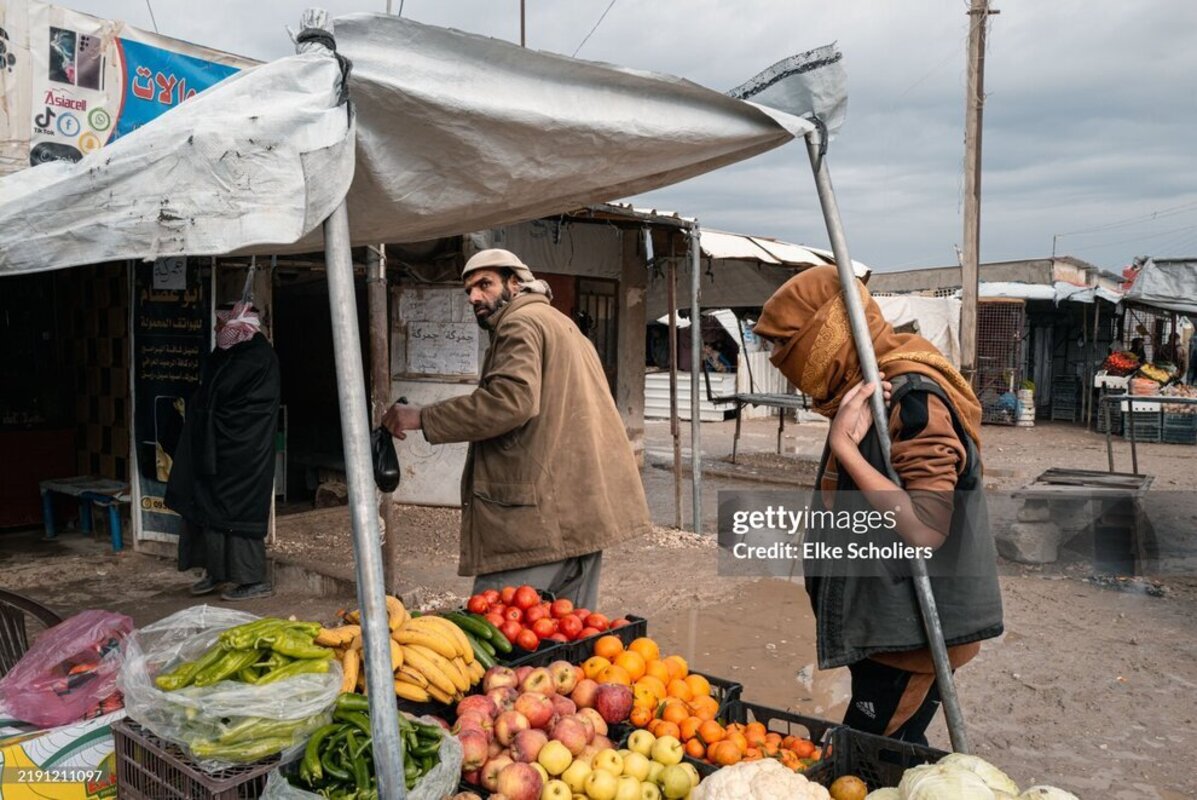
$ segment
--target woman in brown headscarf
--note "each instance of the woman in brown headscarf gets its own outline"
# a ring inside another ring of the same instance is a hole
[[[901,485],[888,479],[868,400],[877,387],[861,384],[862,375],[835,267],[817,267],[799,274],[782,286],[765,305],[754,331],[773,344],[772,362],[813,402],[815,410],[832,420],[818,478],[815,506],[835,511],[888,511],[894,523],[868,531],[869,542],[906,546],[901,552],[918,552],[926,557],[953,668],[974,658],[982,640],[1002,633],[1002,612],[996,573],[996,556],[981,490],[980,429],[981,408],[969,384],[930,342],[917,335],[895,333],[862,283],[857,282],[889,407],[890,459]],[[921,743],[939,704],[932,661],[905,558],[826,561],[812,557],[804,559],[804,577],[816,619],[820,668],[850,667],[853,695],[844,721],[850,727]],[[807,541],[828,538],[818,531],[808,530]]]

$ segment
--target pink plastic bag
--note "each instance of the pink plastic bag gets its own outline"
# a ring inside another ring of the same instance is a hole
[[[43,632],[13,669],[0,680],[0,698],[12,717],[44,728],[57,727],[119,709],[123,706],[115,682],[123,661],[122,647],[125,637],[134,630],[133,620],[125,615],[99,610],[86,610]]]

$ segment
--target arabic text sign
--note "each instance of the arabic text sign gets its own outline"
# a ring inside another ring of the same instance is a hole
[[[478,373],[479,328],[475,322],[436,322],[423,321],[409,323],[407,333],[407,374],[426,375],[474,375]]]

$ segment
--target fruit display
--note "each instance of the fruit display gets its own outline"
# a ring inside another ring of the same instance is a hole
[[[365,799],[378,796],[374,769],[368,700],[361,695],[345,693],[337,699],[332,722],[315,730],[307,742],[296,773],[288,778],[293,785],[328,798]],[[445,731],[436,725],[427,724],[400,714],[399,723],[404,743],[406,789],[410,790],[439,763],[441,746]]]
[[[446,618],[434,615],[411,615],[398,598],[387,596],[386,601],[395,694],[402,699],[419,703],[435,702],[448,705],[460,699],[482,679],[485,669],[477,654],[480,649],[477,642],[461,628]],[[362,635],[359,610],[342,615],[347,624],[333,628],[319,628],[314,642],[333,648],[343,668],[342,692],[352,692],[365,689],[365,678],[362,666]]]
[[[1193,386],[1182,384],[1175,384],[1162,388],[1160,394],[1169,396],[1191,398],[1197,398],[1197,386]],[[1169,404],[1162,406],[1165,412],[1176,414],[1197,415],[1197,404]]]
[[[1138,370],[1137,375],[1150,380],[1158,384],[1166,383],[1172,379],[1173,374],[1161,367],[1153,364],[1143,364]]]
[[[831,796],[826,788],[786,768],[776,760],[764,759],[759,761],[738,763],[719,770],[702,781],[692,796],[693,800],[775,800],[780,797],[789,800],[828,800]]]
[[[1139,359],[1135,354],[1128,351],[1120,351],[1109,354],[1102,365],[1102,369],[1112,375],[1121,376],[1128,375],[1136,371],[1139,367]]]
[[[488,590],[471,596],[466,603],[466,611],[477,618],[483,618],[500,631],[509,642],[527,651],[535,651],[542,641],[569,642],[588,638],[630,623],[626,618],[611,620],[605,615],[582,608],[576,608],[569,599],[544,600],[536,589],[528,584],[517,587],[508,586],[500,590]]]

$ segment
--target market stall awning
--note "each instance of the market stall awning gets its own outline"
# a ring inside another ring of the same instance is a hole
[[[765,265],[798,268],[834,264],[834,255],[829,251],[812,248],[766,237],[746,235],[708,229],[703,228],[700,233],[700,242],[703,255],[711,259],[733,261],[753,261]],[[865,265],[853,260],[854,270],[858,277],[867,276],[871,270]]]
[[[1197,314],[1197,259],[1148,259],[1122,299],[1128,302],[1186,314]]]
[[[320,249],[320,223],[346,197],[353,244],[422,240],[526,220],[671,184],[772,149],[813,129],[810,121],[720,94],[679,78],[578,60],[392,16],[362,13],[336,19],[337,49],[353,62],[348,86],[354,113],[341,101],[341,65],[324,51],[298,55],[241,71],[130,134],[74,164],[58,162],[25,170],[0,180],[0,274],[44,270],[119,259]],[[809,69],[782,79],[818,80]]]

